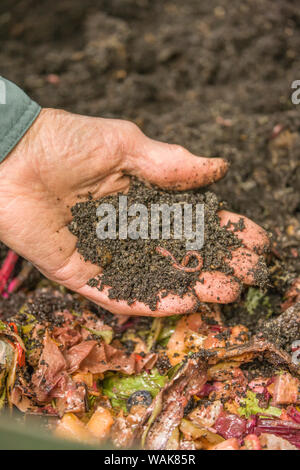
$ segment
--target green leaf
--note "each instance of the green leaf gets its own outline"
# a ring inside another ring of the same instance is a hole
[[[157,340],[158,343],[163,346],[166,347],[171,336],[174,332],[178,321],[181,317],[180,315],[174,315],[163,319],[164,323]]]
[[[259,405],[259,401],[255,393],[249,390],[245,399],[241,400],[241,405],[237,410],[240,416],[248,418],[252,415],[260,414],[265,415],[271,416],[280,417],[282,410],[278,408],[271,406],[266,407],[268,408],[261,408]]]
[[[146,425],[143,433],[141,439],[141,447],[144,448],[148,432],[149,432],[151,426],[157,417],[160,413],[162,409],[163,403],[163,398],[161,394],[159,397],[158,395],[157,401],[150,417]]]
[[[30,334],[31,330],[34,328],[35,324],[36,323],[29,323],[27,324],[23,326],[23,325],[21,326],[22,334],[26,336]]]
[[[151,351],[152,348],[156,343],[161,331],[162,327],[162,319],[160,318],[155,318],[152,323],[152,324],[149,335],[146,342],[148,351]]]
[[[3,408],[5,404],[6,393],[6,389],[4,386],[2,393],[0,397],[0,410],[2,410],[2,408]]]
[[[97,397],[93,395],[89,395],[88,398],[88,409],[93,409],[96,398]]]
[[[110,398],[113,407],[122,408],[126,412],[126,400],[136,391],[141,390],[145,390],[150,392],[153,398],[155,397],[160,390],[167,382],[168,378],[159,374],[160,373],[154,368],[150,373],[144,372],[138,375],[130,376],[119,374],[108,375],[104,380],[102,384],[102,390],[103,394]]]
[[[266,316],[268,317],[272,315],[273,311],[270,301],[269,297],[264,294],[261,290],[256,288],[250,287],[247,293],[247,296],[245,302],[246,308],[249,314],[253,315],[258,307],[262,307],[266,312]]]
[[[87,326],[82,325],[82,329],[83,328],[91,333],[96,336],[100,337],[109,345],[113,338],[113,330],[109,329],[99,330],[95,330],[91,328],[85,327]]]
[[[166,375],[168,376],[169,380],[172,380],[176,375],[180,368],[182,367],[183,363],[184,362],[181,362],[176,365],[172,367],[168,370]]]

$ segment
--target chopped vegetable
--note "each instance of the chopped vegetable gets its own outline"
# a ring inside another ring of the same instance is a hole
[[[186,439],[191,440],[197,440],[203,438],[207,440],[212,444],[217,444],[224,441],[223,437],[209,430],[204,427],[199,426],[186,419],[181,419],[180,430],[182,432]]]
[[[177,450],[179,447],[180,433],[178,427],[176,427],[173,431],[168,441],[166,448],[166,450]]]
[[[157,417],[160,413],[162,409],[163,404],[162,401],[162,396],[160,393],[157,398],[156,402],[151,415],[147,423],[141,438],[141,447],[144,448],[145,446],[147,436],[150,429],[153,423],[156,419]]]
[[[59,422],[56,428],[55,433],[58,437],[69,440],[73,440],[88,443],[93,442],[93,436],[89,430],[85,425],[75,414],[71,413],[66,413],[63,417]]]
[[[290,443],[294,445],[300,449],[300,424],[295,423],[290,421],[283,421],[279,419],[267,419],[259,419],[256,427],[255,428],[255,433],[260,435],[262,433],[274,434],[274,435],[282,437],[283,439],[287,439]]]
[[[179,363],[172,367],[167,371],[167,375],[170,381],[171,380],[175,377],[175,376],[181,367],[182,367],[183,363]]]
[[[268,408],[261,408],[259,405],[259,401],[255,393],[251,391],[247,391],[247,397],[240,402],[240,406],[238,410],[239,415],[248,418],[252,415],[260,414],[261,415],[267,415],[271,416],[280,417],[282,410],[278,408],[271,406],[266,407]]]
[[[106,344],[110,344],[113,338],[113,330],[109,329],[97,330],[90,328],[87,327],[83,325],[81,325],[82,328],[88,331],[94,335],[102,338],[106,343]]]
[[[300,382],[296,377],[292,377],[290,373],[285,373],[277,376],[274,383],[274,388],[273,403],[277,405],[280,404],[294,404],[300,402]]]
[[[84,383],[91,389],[93,386],[93,374],[89,372],[83,373],[85,372],[76,372],[72,377],[74,382],[79,383]]]
[[[174,332],[170,338],[167,345],[167,354],[169,358],[171,365],[173,366],[181,362],[186,354],[191,351],[191,346],[198,348],[200,348],[205,338],[203,335],[198,334],[199,330],[203,324],[202,318],[199,313],[184,315],[177,324]]]
[[[11,366],[8,373],[6,385],[6,394],[9,407],[10,407],[11,410],[13,405],[12,402],[11,397],[11,393],[14,383],[15,383],[17,366],[18,362],[18,351],[15,349],[12,361]]]
[[[249,341],[247,328],[242,325],[227,327],[219,320],[211,325],[204,314],[197,313],[144,321],[127,320],[126,332],[113,322],[107,325],[104,319],[84,307],[80,314],[66,307],[67,303],[50,304],[44,296],[41,305],[26,303],[19,313],[0,323],[0,409],[6,402],[24,412],[63,417],[58,423],[56,434],[62,437],[98,445],[107,439],[117,447],[129,448],[140,444],[143,448],[154,449],[193,450],[197,449],[252,450],[263,448],[261,437],[266,438],[267,446],[300,446],[300,410],[298,406],[299,377],[287,354],[259,336]],[[255,359],[269,362],[271,367],[261,369],[257,363],[249,364]],[[25,363],[24,341],[26,346],[26,367],[22,367]],[[269,444],[275,437],[277,443]],[[153,369],[156,360],[158,369]],[[164,340],[169,344],[163,348]],[[250,364],[250,368],[241,365]]]
[[[160,334],[162,327],[162,319],[160,318],[155,318],[152,323],[152,324],[149,335],[147,339],[147,347],[148,351],[151,351],[152,348],[156,343]]]
[[[235,438],[230,438],[221,443],[214,446],[211,450],[239,450],[240,448],[238,440]]]
[[[18,364],[21,368],[22,367],[25,365],[25,353],[20,344],[18,343],[16,343],[16,348],[18,352]]]
[[[177,323],[181,317],[180,315],[174,315],[163,319],[163,326],[161,330],[157,342],[163,346],[166,346],[172,334],[174,333],[176,326]]]
[[[22,264],[22,268],[21,270],[16,277],[9,282],[7,289],[7,294],[11,294],[17,290],[24,282],[28,277],[30,273],[33,269],[33,265],[27,261],[24,260]]]
[[[87,424],[87,428],[91,433],[94,436],[100,441],[102,441],[108,438],[112,424],[113,424],[114,420],[109,410],[100,406],[99,406],[94,413]]]
[[[246,301],[245,302],[246,308],[249,314],[253,315],[258,307],[265,307],[267,313],[267,317],[271,316],[273,312],[269,297],[264,294],[260,289],[256,288],[250,287],[247,293]]]
[[[2,409],[5,403],[6,394],[6,390],[4,386],[2,393],[0,397],[0,410]]]
[[[259,437],[259,439],[262,445],[264,450],[297,450],[297,447],[292,444],[288,440],[281,437],[274,435],[276,434],[262,433]]]
[[[199,425],[209,427],[213,426],[220,414],[223,409],[223,406],[220,400],[218,400],[208,405],[207,403],[204,405],[196,407],[189,415],[189,419]]]
[[[261,450],[261,444],[258,438],[255,434],[250,434],[244,438],[244,445],[247,450]]]
[[[292,407],[288,407],[287,412],[288,416],[290,416],[293,420],[295,422],[299,424],[300,424],[300,412],[297,408],[290,406]]]
[[[7,282],[9,279],[13,271],[18,260],[18,255],[11,250],[9,250],[4,261],[0,270],[0,293],[2,293],[6,286]]]
[[[153,399],[160,390],[167,382],[168,378],[159,374],[157,370],[153,369],[149,374],[145,372],[135,376],[129,376],[117,374],[110,375],[105,378],[103,382],[103,394],[110,398],[113,407],[121,408],[126,412],[126,401],[135,391],[142,390],[149,391]]]
[[[246,431],[247,424],[246,420],[237,415],[233,414],[228,414],[222,413],[218,418],[213,427],[216,431],[219,434],[226,439],[237,438],[241,439],[245,435]]]

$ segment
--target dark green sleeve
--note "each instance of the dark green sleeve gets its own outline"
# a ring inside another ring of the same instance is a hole
[[[0,76],[0,162],[4,160],[4,159],[20,140],[37,117],[41,109],[41,107],[35,102],[30,99],[21,89],[11,82]]]

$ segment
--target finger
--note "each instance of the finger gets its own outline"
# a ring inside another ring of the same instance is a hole
[[[48,278],[63,285],[72,290],[76,290],[85,285],[89,279],[96,277],[101,273],[102,269],[89,261],[84,261],[82,255],[76,250],[76,237],[69,232],[67,227],[63,227],[53,233],[49,242],[50,243],[46,250],[47,256],[43,253],[43,256],[39,256],[29,259],[39,271],[43,273]]]
[[[116,314],[135,316],[146,316],[159,317],[193,312],[197,305],[197,299],[192,293],[188,293],[181,298],[178,296],[171,294],[165,297],[161,296],[157,304],[157,307],[155,311],[151,310],[149,306],[141,302],[137,301],[130,305],[124,300],[109,299],[109,287],[105,287],[101,292],[96,288],[87,285],[77,290],[78,293],[88,298],[92,301],[109,311]]]
[[[238,248],[232,252],[232,259],[226,259],[226,263],[233,269],[234,275],[240,279],[244,284],[249,285],[255,285],[257,281],[257,272],[261,270],[261,258],[255,253],[247,249],[243,248]]]
[[[160,313],[169,314],[167,315],[192,313],[195,312],[198,304],[198,301],[195,295],[191,292],[190,292],[180,297],[174,294],[169,294],[165,297],[160,294],[160,299],[157,305],[157,309]]]
[[[74,252],[68,260],[59,268],[55,270],[43,269],[39,265],[35,264],[34,265],[43,275],[49,279],[62,285],[72,290],[76,290],[85,285],[88,280],[96,277],[101,274],[101,270],[98,266],[93,264],[89,261],[83,262],[83,258],[78,252]]]
[[[134,158],[129,159],[129,172],[141,179],[146,180],[163,188],[175,190],[183,190],[206,186],[220,179],[226,174],[228,167],[228,162],[220,158],[207,158],[196,156],[183,147],[159,142],[148,138],[143,135],[136,147]]]
[[[233,277],[218,271],[213,272],[203,272],[200,276],[193,289],[198,298],[200,302],[207,302],[220,303],[224,304],[234,302],[238,297],[241,291],[241,286]]]
[[[220,222],[221,226],[227,226],[228,230],[234,231],[236,236],[242,241],[246,248],[253,250],[258,253],[264,253],[268,249],[269,245],[269,238],[265,230],[263,229],[251,220],[246,217],[227,211],[223,210],[218,213],[220,218]],[[241,219],[244,227],[242,230],[238,230],[237,226],[232,224],[240,224]]]

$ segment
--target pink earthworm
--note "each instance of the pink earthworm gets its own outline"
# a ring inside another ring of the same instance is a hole
[[[199,271],[202,269],[203,265],[203,260],[200,254],[196,251],[192,250],[187,252],[182,261],[180,265],[175,258],[169,251],[164,248],[160,247],[162,246],[157,246],[159,247],[156,247],[156,251],[160,254],[165,257],[169,257],[171,258],[173,262],[172,266],[176,269],[181,270],[185,272],[190,272],[190,273]],[[187,267],[187,265],[192,257],[197,258],[198,262],[197,266],[193,267]]]

